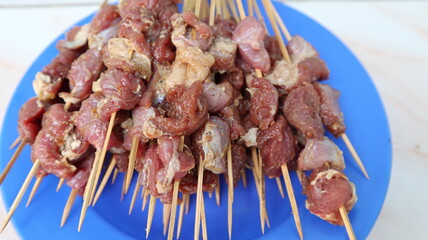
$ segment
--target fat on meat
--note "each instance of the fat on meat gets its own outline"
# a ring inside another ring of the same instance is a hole
[[[216,84],[212,81],[205,81],[203,84],[202,96],[207,100],[208,111],[211,113],[215,113],[232,104],[234,99],[234,95],[233,88],[229,82],[223,82],[219,84]]]
[[[305,171],[310,171],[318,168],[326,164],[330,164],[331,166],[341,170],[345,169],[345,165],[342,152],[335,143],[326,137],[321,140],[311,139],[307,139],[304,149],[301,152],[298,158],[298,169]]]
[[[18,132],[21,139],[27,141],[25,142],[31,145],[34,141],[37,135],[41,128],[41,123],[42,119],[45,109],[43,105],[39,105],[37,97],[33,97],[28,100],[22,106],[19,111],[18,120]]]
[[[213,38],[212,30],[205,22],[199,21],[196,16],[193,12],[186,12],[179,14],[175,14],[171,17],[171,21],[173,25],[172,40],[173,44],[178,48],[176,49],[183,48],[194,47],[199,49],[203,51],[207,51],[211,45]],[[195,36],[192,36],[192,32],[191,28],[195,30]]]

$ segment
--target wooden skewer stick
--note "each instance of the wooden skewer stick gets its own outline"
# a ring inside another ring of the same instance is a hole
[[[15,147],[20,143],[21,139],[21,138],[22,137],[18,136],[9,148],[9,150],[13,149]]]
[[[136,135],[132,140],[132,145],[129,157],[128,166],[126,176],[125,194],[127,193],[131,182],[134,170],[136,157],[138,149],[139,141],[139,139]]]
[[[145,188],[144,188],[143,192],[143,196],[142,209],[140,210],[144,211],[146,206],[149,194],[149,191]]]
[[[203,183],[204,165],[203,161],[200,157],[198,172],[197,192],[196,206],[195,221],[194,236],[194,240],[198,240],[199,238],[200,227],[201,219],[201,205],[203,204],[202,199],[202,187]]]
[[[115,167],[112,179],[112,183],[113,185],[117,177],[118,173],[118,169],[116,168]]]
[[[19,204],[28,187],[40,164],[39,160],[36,160],[33,165],[23,184],[20,189],[8,213],[5,219],[4,220],[2,225],[0,229],[0,233],[3,232],[3,231],[9,222],[11,218]]]
[[[282,198],[285,198],[283,189],[280,177],[276,177],[275,179],[278,187],[278,189]]]
[[[260,184],[259,179],[257,175],[257,171],[255,167],[252,167],[252,171],[256,186],[257,193],[260,201],[258,202],[261,203],[261,194]],[[260,216],[260,220],[262,231],[264,230],[264,226],[263,228],[264,222],[264,218],[262,212],[263,212],[261,204],[259,204]],[[255,159],[253,159],[253,162],[258,161]]]
[[[223,18],[223,16],[221,4],[221,0],[215,0],[216,8],[216,12],[214,16],[215,18],[217,15],[221,17],[219,18]]]
[[[185,214],[187,215],[189,211],[190,201],[190,194],[185,194]]]
[[[248,16],[254,16],[253,0],[247,0],[248,14]]]
[[[35,182],[31,191],[28,199],[26,205],[26,207],[28,207],[32,200],[43,179],[43,177],[39,177],[41,176],[37,177]]]
[[[71,102],[69,102],[67,101],[64,106],[64,110],[67,111],[68,111],[69,107],[71,106]]]
[[[121,196],[120,201],[123,201],[125,193],[126,178],[126,174],[125,172],[122,185]]]
[[[165,237],[169,223],[170,216],[171,212],[171,204],[163,204],[163,234]]]
[[[247,179],[246,174],[246,170],[245,167],[242,173],[242,180],[244,188],[248,187],[247,186]]]
[[[262,14],[261,13],[259,6],[257,2],[257,0],[250,0],[254,3],[253,4],[256,14],[257,18],[261,21],[266,29],[267,29],[267,27]]]
[[[65,181],[65,179],[64,178],[60,178],[60,179],[57,186],[56,191],[57,192],[60,190],[63,185]]]
[[[146,239],[148,238],[150,231],[153,219],[154,211],[155,211],[156,201],[156,196],[155,198],[152,194],[150,197],[150,199],[148,213],[147,223],[146,228]]]
[[[215,190],[216,203],[219,207],[220,205],[220,177],[221,176],[217,175],[218,181],[217,179],[218,184],[216,185]]]
[[[301,225],[300,218],[294,194],[294,191],[291,182],[287,165],[285,164],[281,166],[281,167],[287,192],[290,202],[296,227],[301,240],[302,238],[303,240],[303,235]]]
[[[233,186],[233,176],[232,161],[232,157],[231,144],[228,145],[227,153],[227,157],[228,177],[228,229],[229,239],[231,239],[232,233],[232,207],[234,199]]]
[[[11,158],[0,176],[0,186],[4,180],[15,163],[20,154],[25,146],[27,142],[24,138],[19,145],[15,152]]]
[[[107,150],[108,144],[109,143],[116,116],[116,112],[115,112],[111,115],[107,131],[106,136],[102,150],[96,165],[96,173],[93,177],[93,181],[91,182],[91,186],[90,190],[91,190],[90,198],[87,204],[90,205],[93,200],[95,194],[95,190],[101,173],[102,168],[105,158]]]
[[[137,182],[139,181],[137,181],[135,186],[131,202],[128,214],[130,215],[132,212],[133,208],[135,204],[136,199],[138,195],[139,191],[141,187],[141,185]],[[139,173],[139,179],[141,174],[142,173]]]
[[[359,156],[356,151],[351,142],[345,132],[341,136],[345,144],[351,153],[351,154],[359,167],[363,173],[366,178],[369,179],[369,176]]]
[[[174,184],[173,188],[172,205],[171,213],[170,218],[168,234],[168,240],[172,240],[174,232],[176,215],[177,204],[178,200],[178,196],[180,181],[175,181]]]
[[[231,9],[232,15],[235,21],[239,22],[239,18],[235,4],[236,3],[232,0],[227,0],[228,7]]]
[[[270,224],[266,207],[266,202],[265,183],[265,178],[263,174],[261,173],[260,175],[262,176],[260,184],[261,194],[262,198],[261,199],[262,203],[263,215],[265,221],[268,227],[269,228],[270,228]],[[262,171],[262,165],[263,162],[260,151],[258,151],[258,153],[259,167],[261,170],[259,171]]]
[[[201,207],[201,215],[202,231],[202,236],[203,240],[207,240],[208,239],[207,236],[207,228],[206,219],[205,208],[204,204],[202,204]],[[204,197],[202,193],[201,199],[202,203],[204,202]]]
[[[216,0],[211,0],[210,5],[209,22],[209,26],[213,26],[215,22],[215,16],[216,4]]]
[[[347,229],[348,236],[350,240],[356,240],[355,234],[354,233],[353,228],[348,216],[348,213],[345,207],[342,205],[339,210],[340,213],[343,221],[345,225],[346,231]]]
[[[110,162],[105,174],[95,195],[94,200],[92,204],[93,207],[97,202],[102,192],[105,187],[110,176],[116,164],[116,160],[115,157],[113,157]]]
[[[179,216],[177,228],[177,235],[176,239],[179,239],[181,232],[182,224],[184,213],[184,211],[186,203],[186,198],[190,195],[184,194],[183,193],[182,198],[183,198],[181,203],[180,205]]]
[[[69,215],[71,209],[73,205],[77,194],[77,190],[76,189],[72,189],[72,191],[71,191],[68,199],[66,203],[65,208],[64,208],[62,217],[60,227],[63,227]]]

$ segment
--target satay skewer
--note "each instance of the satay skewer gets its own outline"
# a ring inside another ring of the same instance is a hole
[[[228,177],[228,229],[229,239],[231,239],[232,235],[232,207],[234,199],[234,188],[233,190],[234,184],[233,178],[232,161],[232,155],[231,144],[229,144],[227,150],[227,157]]]
[[[133,173],[134,172],[135,162],[137,154],[139,142],[139,139],[136,135],[132,140],[132,145],[129,157],[128,166],[126,174],[125,195],[127,193],[132,179]]]
[[[196,208],[195,219],[194,236],[194,240],[198,240],[199,238],[200,227],[201,219],[201,206],[203,203],[202,198],[203,198],[202,194],[203,194],[202,190],[203,180],[204,166],[202,158],[200,157],[198,172],[197,192],[196,201]]]
[[[275,179],[277,184],[278,189],[282,198],[285,198],[283,189],[280,177],[276,177]]]
[[[143,197],[142,206],[141,210],[144,211],[146,206],[149,195],[149,193],[148,189],[144,188],[143,193]]]
[[[19,135],[11,145],[9,148],[9,150],[13,149],[15,147],[19,144],[22,139]]]
[[[65,179],[64,178],[60,178],[57,186],[56,191],[57,192],[60,190],[63,185],[65,181]]]
[[[8,163],[7,164],[5,168],[0,176],[0,186],[4,180],[15,163],[17,159],[21,153],[23,149],[27,143],[28,142],[24,139],[23,138],[15,152],[12,156]]]
[[[150,231],[153,219],[153,217],[156,205],[156,196],[155,198],[152,194],[150,197],[150,199],[148,213],[146,228],[146,239],[148,238]]]
[[[163,234],[165,237],[167,230],[167,229],[169,225],[169,221],[171,213],[171,204],[163,204]]]
[[[176,239],[179,239],[181,232],[182,224],[184,213],[185,206],[186,204],[186,200],[188,195],[187,194],[183,194],[182,196],[182,200],[180,205],[179,216],[177,228],[177,235]]]
[[[248,187],[247,186],[247,179],[246,174],[246,170],[244,167],[242,174],[242,176],[241,176],[244,188]]]
[[[137,196],[138,196],[139,191],[141,187],[141,185],[137,182],[139,181],[137,181],[135,186],[131,202],[128,214],[130,215],[131,214],[135,204]],[[141,174],[142,173],[139,173],[138,178],[140,178]]]
[[[26,207],[28,207],[32,200],[44,177],[40,176],[35,178],[37,179],[36,180],[31,191],[28,199],[26,205]]]
[[[174,182],[173,191],[172,202],[172,206],[169,224],[168,236],[167,240],[172,240],[174,232],[175,223],[176,215],[176,208],[178,200],[178,195],[180,183],[180,181],[176,181]]]
[[[115,157],[112,157],[112,158],[107,169],[98,189],[95,195],[94,200],[92,204],[92,206],[94,206],[98,200],[102,192],[105,187],[110,176],[116,164],[116,160]]]
[[[343,221],[345,225],[346,230],[348,234],[349,239],[352,240],[356,240],[356,238],[353,230],[352,225],[350,222],[346,208],[342,205],[339,209],[339,211],[341,215]]]
[[[220,177],[218,174],[218,181],[217,181],[218,183],[215,188],[215,194],[216,202],[217,206],[220,206]]]
[[[113,174],[112,180],[112,184],[114,184],[115,180],[116,181],[118,173],[119,172],[117,168],[115,168]]]
[[[4,220],[0,229],[0,233],[3,232],[3,231],[9,222],[11,218],[19,204],[28,187],[40,164],[39,160],[36,160],[33,165],[29,172],[14,201],[12,204],[10,209],[5,219]]]
[[[64,208],[62,217],[60,227],[63,227],[69,215],[71,209],[73,205],[77,194],[77,190],[76,189],[72,189],[72,191],[71,191],[68,199]]]

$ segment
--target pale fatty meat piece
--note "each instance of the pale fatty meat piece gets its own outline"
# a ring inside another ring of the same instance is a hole
[[[113,157],[116,161],[116,168],[117,168],[119,172],[126,172],[128,168],[129,160],[130,151],[126,151],[122,153],[113,154],[112,159]]]
[[[233,40],[237,43],[240,55],[246,63],[250,65],[254,69],[258,69],[265,73],[269,72],[271,64],[270,56],[266,49],[264,44],[264,40],[267,35],[267,33],[264,27],[260,21],[253,17],[248,17],[239,23],[233,32]]]
[[[348,179],[342,171],[324,166],[313,171],[309,177],[308,181],[309,183],[305,188],[303,193],[307,196],[306,207],[310,212],[324,220],[336,225],[344,225],[339,210],[340,206],[344,206],[347,212],[351,211],[357,200],[357,197],[354,184],[348,180]]]
[[[346,127],[344,123],[344,118],[339,106],[338,99],[341,93],[328,85],[324,84],[315,83],[314,86],[318,93],[320,97],[321,103],[320,115],[323,123],[330,132],[336,137],[340,136],[346,131]]]
[[[317,57],[311,57],[313,58],[308,58],[298,63],[299,77],[298,81],[301,83],[309,82],[310,83],[323,80],[330,78],[329,77],[330,72],[325,62],[319,58]]]
[[[72,50],[65,49],[60,51],[58,55],[46,66],[42,70],[42,71],[37,73],[33,82],[33,87],[34,91],[37,95],[39,100],[45,102],[55,99],[62,85],[63,81],[66,77],[70,69],[72,62],[80,55]]]
[[[116,24],[118,19],[120,18],[117,6],[113,5],[105,4],[103,4],[93,18],[90,24],[90,29],[89,31],[90,35],[95,35],[107,29]]]
[[[302,37],[298,35],[296,35],[292,37],[287,46],[288,53],[290,54],[290,59],[291,57],[292,62],[296,64],[305,60],[312,57],[319,58],[319,54],[312,45],[308,42]]]
[[[288,122],[291,125],[302,132],[309,139],[317,139],[321,140],[324,136],[324,130],[322,122],[320,116],[320,99],[317,93],[312,84],[311,84],[295,89],[287,96],[283,106],[283,112]]]
[[[92,83],[97,80],[103,68],[103,64],[101,51],[97,49],[89,49],[81,55],[73,62],[67,76],[68,77],[71,91],[70,93],[60,93],[61,97],[67,100],[70,99],[70,102],[75,103],[79,102],[89,97],[92,91]]]
[[[121,110],[130,110],[134,108],[139,102],[145,89],[145,86],[141,79],[134,74],[130,73],[117,69],[109,69],[102,73],[99,82],[100,80],[101,93],[105,96],[98,105],[98,113],[101,118],[107,121],[109,120],[112,113]]]
[[[213,44],[210,46],[209,51],[215,58],[215,62],[211,69],[218,72],[222,73],[234,70],[236,68],[235,63],[236,53],[237,49],[237,45],[232,39],[228,38],[219,37],[214,39]]]
[[[37,135],[41,128],[41,123],[43,115],[45,111],[45,108],[37,103],[38,99],[34,97],[28,100],[24,103],[20,109],[18,117],[18,132],[21,139],[26,141],[27,144],[32,145]]]
[[[138,106],[132,110],[132,126],[125,135],[124,146],[126,150],[131,150],[132,140],[136,136],[140,141],[145,142],[149,140],[158,138],[163,135],[163,132],[160,130],[153,124],[152,119],[159,115],[153,107],[148,107]]]
[[[159,193],[166,193],[165,189],[169,189],[168,187],[173,184],[173,181],[179,181],[186,175],[189,170],[193,169],[195,165],[195,161],[189,149],[185,145],[182,152],[179,148],[180,142],[180,137],[176,136],[169,135],[164,135],[157,139],[158,147],[158,154],[163,164],[163,168],[159,171],[158,175],[157,184],[157,189]]]
[[[209,113],[215,113],[232,104],[234,99],[233,92],[233,88],[229,82],[223,82],[219,84],[215,84],[213,81],[205,81],[203,84],[202,95],[207,101],[207,105]]]
[[[273,125],[266,129],[260,131],[257,137],[257,145],[260,150],[260,154],[263,161],[262,164],[263,171],[268,177],[272,178],[277,177],[282,175],[281,170],[281,166],[290,162],[293,160],[297,153],[297,142],[294,137],[292,131],[283,116],[279,116]]]
[[[224,121],[218,117],[214,116],[211,116],[204,126],[196,132],[193,136],[193,141],[201,157],[204,162],[204,167],[209,170],[217,174],[223,173],[225,172],[227,152],[227,148],[230,143],[230,132],[229,125]]]
[[[98,105],[103,98],[103,95],[100,93],[92,93],[89,98],[83,101],[80,110],[76,114],[74,119],[74,123],[79,134],[98,150],[102,149],[105,139],[109,122],[109,120],[104,120],[100,118],[97,111]],[[121,146],[121,142],[113,131],[108,145],[108,149]]]
[[[189,135],[194,132],[203,125],[208,119],[207,103],[205,99],[201,97],[202,89],[202,84],[199,82],[194,82],[189,88],[179,85],[171,89],[165,97],[165,101],[162,106],[166,111],[167,116],[157,116],[152,120],[156,127],[165,133],[168,133],[178,135]]]
[[[251,94],[250,112],[249,113],[251,122],[256,125],[261,129],[265,129],[269,127],[273,122],[278,109],[278,91],[270,82],[263,78],[256,78],[252,80],[248,90]]]
[[[71,188],[77,190],[77,193],[82,196],[84,192],[90,173],[92,169],[92,165],[95,157],[95,153],[93,152],[86,156],[76,164],[77,169],[73,175],[73,176],[67,179],[66,184]]]
[[[84,139],[82,135],[73,127],[70,131],[68,131],[63,140],[63,143],[60,148],[60,153],[63,158],[66,158],[69,162],[74,163],[74,162],[79,160],[81,156],[85,154],[87,151],[89,147],[89,142]]]
[[[66,35],[66,39],[64,40],[59,40],[57,45],[59,49],[64,48],[75,50],[79,49],[87,45],[90,27],[90,24],[86,24],[82,26],[76,26],[71,29]]]
[[[228,123],[230,130],[230,139],[233,140],[238,140],[241,136],[245,136],[246,132],[243,126],[242,121],[237,108],[233,105],[231,105],[224,108],[220,110],[219,116]]]
[[[171,21],[173,25],[172,40],[173,44],[178,48],[176,49],[183,48],[194,47],[199,49],[203,51],[207,51],[211,45],[213,38],[212,30],[207,24],[203,22],[198,20],[196,16],[193,12],[187,12],[179,14],[175,14],[171,17]],[[192,29],[195,29],[195,36],[192,36]]]
[[[321,140],[311,139],[306,139],[306,143],[304,149],[300,153],[298,160],[298,169],[304,171],[310,171],[320,167],[327,164],[337,169],[342,170],[346,167],[345,166],[344,160],[342,152],[335,143],[326,137]]]
[[[283,58],[283,57],[280,50],[279,52],[280,47],[277,40],[275,36],[266,36],[264,40],[264,43],[265,47],[269,54],[271,62],[271,65],[273,65],[278,61],[282,60]]]
[[[266,76],[267,81],[268,80],[280,90],[284,90],[287,93],[292,92],[290,91],[299,86],[300,86],[299,77],[299,70],[297,65],[292,63],[288,63],[288,62],[284,60],[279,60],[275,65],[273,70],[270,74]]]
[[[88,47],[91,49],[95,49],[102,50],[107,44],[110,39],[117,37],[118,33],[119,25],[119,20],[121,19],[117,19],[112,26],[100,32],[95,35],[91,35],[88,40]]]
[[[43,117],[42,123],[42,127],[37,136],[32,147],[31,158],[33,162],[38,160],[43,169],[47,172],[55,175],[60,178],[69,178],[76,171],[76,167],[68,162],[67,159],[61,156],[60,149],[68,132],[73,128],[72,118],[72,114],[64,110],[64,104],[55,104],[50,107]]]
[[[140,141],[139,144],[137,151],[135,163],[135,167],[134,165],[135,170],[139,173],[144,169],[144,163],[143,159],[145,154],[146,153],[148,144]]]
[[[233,182],[233,186],[236,187],[242,174],[245,169],[245,164],[248,158],[245,148],[241,145],[237,144],[232,144],[231,148],[232,154],[232,170]],[[224,175],[226,183],[228,184],[228,168],[226,164],[226,170]]]
[[[241,136],[239,141],[243,143],[246,147],[253,147],[257,146],[257,137],[259,130],[259,128],[254,127],[250,127],[243,136]]]

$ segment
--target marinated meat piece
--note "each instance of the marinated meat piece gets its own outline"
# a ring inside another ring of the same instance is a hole
[[[98,106],[98,113],[101,118],[107,121],[109,120],[112,113],[121,110],[131,110],[138,104],[140,100],[145,87],[141,79],[132,73],[128,73],[118,69],[108,69],[106,72],[102,73],[100,79],[100,83],[101,91],[105,98],[101,100]]]
[[[207,51],[211,45],[212,40],[213,38],[211,29],[205,22],[199,21],[193,12],[186,12],[181,14],[175,14],[171,17],[171,21],[174,29],[172,33],[172,40],[173,44],[178,48],[176,49],[182,48],[195,47],[203,51]],[[192,36],[192,29],[195,29],[195,34],[196,35]]]
[[[231,105],[233,102],[234,97],[233,96],[233,88],[229,82],[224,82],[217,85],[212,81],[207,81],[203,83],[202,97],[204,97],[207,101],[208,110],[210,113],[214,113],[218,112],[225,107]]]
[[[233,105],[231,105],[221,109],[220,113],[220,117],[227,122],[230,128],[230,139],[233,140],[237,140],[242,136],[246,134],[246,132],[242,124],[242,121],[239,115],[238,109]]]
[[[283,58],[281,51],[279,51],[280,48],[277,40],[275,36],[266,36],[264,40],[264,43],[265,47],[269,54],[272,65],[273,65],[278,61],[282,60]]]
[[[337,137],[338,137],[344,133],[346,129],[344,122],[344,118],[339,106],[338,99],[340,95],[340,92],[334,89],[328,85],[316,83],[315,82],[314,86],[317,91],[321,101],[320,115],[323,123],[330,132]]]
[[[69,178],[76,171],[76,167],[70,164],[65,157],[61,156],[60,149],[63,144],[68,131],[70,131],[73,127],[71,117],[71,113],[64,111],[64,104],[55,104],[50,107],[43,117],[42,124],[42,128],[36,138],[32,147],[31,158],[33,162],[38,160],[43,169],[47,172],[55,175],[60,178]]]
[[[307,86],[300,87],[292,91],[287,97],[283,106],[283,111],[286,118],[289,123],[294,127],[302,132],[309,139],[317,139],[321,140],[324,136],[324,129],[319,115],[320,111],[320,100],[318,95],[316,91],[312,85],[305,85]]]
[[[232,144],[232,149],[231,147],[232,153],[232,166],[233,186],[236,187],[241,176],[243,171],[245,171],[245,164],[247,160],[248,156],[247,156],[245,148],[241,145],[237,144]],[[226,164],[226,170],[224,175],[225,177],[226,182],[228,185],[228,169]]]
[[[124,147],[128,150],[131,150],[132,140],[134,137],[138,137],[141,142],[146,142],[150,139],[154,139],[158,138],[163,135],[163,132],[160,130],[153,124],[152,119],[156,117],[156,110],[152,107],[147,108],[140,106],[132,110],[132,127],[128,131],[125,137]]]
[[[181,48],[177,49],[176,54],[176,58],[171,68],[170,72],[163,81],[159,82],[157,87],[155,88],[159,91],[163,91],[165,93],[175,86],[179,85],[183,85],[189,87],[195,82],[199,82],[204,81],[208,78],[211,73],[210,69],[215,61],[214,57],[210,54],[202,52],[200,49],[192,47],[189,48]]]
[[[65,79],[73,61],[80,55],[72,50],[65,49],[60,51],[58,55],[46,66],[42,70],[42,71],[37,73],[33,82],[33,88],[38,97],[39,100],[44,101],[54,100],[56,96],[62,85],[63,79]]]
[[[191,171],[181,180],[180,185],[180,191],[185,194],[193,194],[197,192],[197,182],[198,180],[197,167],[196,167]],[[207,192],[213,192],[215,188],[219,183],[218,178],[219,180],[218,175],[210,171],[206,170],[204,170],[202,189],[202,191]]]
[[[156,143],[151,143],[148,148],[145,155],[144,156],[142,161],[144,164],[144,166],[141,172],[141,177],[139,180],[140,184],[144,186],[145,189],[148,189],[153,196],[157,196],[159,195],[156,188],[157,175],[158,171],[162,168],[162,162],[159,157],[158,154],[158,147]]]
[[[237,90],[241,90],[244,84],[244,76],[243,71],[238,68],[236,68],[231,71],[228,72],[221,75],[220,76],[220,81],[222,82],[227,81]]]
[[[189,87],[189,88],[179,85],[171,89],[166,96],[164,106],[168,117],[162,116],[154,117],[153,122],[156,127],[163,132],[178,135],[189,135],[202,126],[208,120],[207,104],[205,99],[200,97],[202,90],[202,85],[200,82],[196,82]]]
[[[112,26],[116,23],[118,18],[120,17],[119,14],[117,6],[113,5],[103,4],[100,8],[97,13],[93,18],[90,24],[90,29],[89,31],[91,35],[95,35],[106,29],[107,29]]]
[[[66,35],[66,40],[59,40],[57,46],[58,49],[67,48],[67,49],[76,50],[83,47],[87,44],[90,27],[90,24],[85,24],[87,25],[73,27]]]
[[[291,92],[294,88],[296,88],[301,85],[301,82],[299,82],[299,69],[297,65],[292,63],[288,63],[284,60],[281,60],[276,63],[274,68],[272,72],[268,75],[267,74],[266,79],[272,83],[274,85],[287,93]]]
[[[168,32],[167,32],[163,34],[154,42],[154,46],[152,50],[154,58],[160,63],[165,64],[170,64],[174,61],[175,57],[175,47],[172,42],[170,33]]]
[[[357,201],[357,197],[354,184],[348,180],[348,179],[342,171],[335,169],[330,169],[325,166],[313,171],[309,177],[309,185],[305,186],[304,192],[307,197],[306,203],[306,207],[310,212],[331,223],[337,225],[343,225],[343,221],[340,214],[339,209],[343,205],[346,209],[348,213],[351,210]]]
[[[43,114],[45,110],[43,106],[39,106],[37,102],[37,98],[34,97],[29,99],[26,103],[24,103],[19,112],[18,121],[18,131],[21,139],[25,140],[28,144],[32,145],[36,137],[41,128],[41,122]]]
[[[128,168],[129,161],[129,157],[130,153],[129,151],[125,151],[124,153],[113,154],[113,157],[116,161],[116,168],[117,168],[119,172],[126,172]]]
[[[219,118],[215,116],[211,116],[205,126],[196,132],[193,137],[193,141],[197,148],[200,156],[201,156],[204,162],[204,167],[209,170],[217,174],[225,172],[226,162],[226,156],[227,148],[230,143],[230,131],[229,126],[226,122]]]
[[[84,139],[82,135],[77,132],[75,128],[74,128],[67,132],[65,136],[63,144],[61,146],[60,151],[61,155],[65,158],[70,162],[78,161],[82,155],[84,155],[87,151],[89,147],[89,142]]]
[[[139,142],[139,146],[138,146],[136,158],[135,165],[135,170],[140,173],[144,168],[144,161],[143,161],[145,153],[146,153],[147,149],[147,143],[145,143]]]
[[[293,136],[293,134],[284,117],[283,116],[279,116],[273,125],[265,130],[261,130],[257,137],[257,142],[263,162],[262,164],[263,172],[271,178],[281,176],[281,165],[287,164],[293,160],[297,152],[297,143]]]
[[[80,110],[76,114],[74,121],[77,130],[81,136],[97,149],[102,149],[105,139],[109,122],[100,118],[97,111],[98,105],[103,97],[101,93],[92,93],[89,98],[83,101]],[[117,138],[116,134],[112,134],[108,145],[108,149],[115,146],[121,146],[121,141]]]
[[[70,71],[68,73],[67,77],[69,81],[71,92],[69,93],[61,93],[60,96],[72,103],[76,103],[88,98],[92,91],[92,82],[97,80],[103,68],[103,64],[101,51],[97,49],[90,49],[81,55],[72,63]]]
[[[103,60],[105,65],[110,69],[117,68],[125,71],[130,73],[134,73],[138,76],[144,79],[150,79],[151,73],[151,56],[147,55],[131,40],[126,38],[113,38],[109,40],[107,45],[103,49]],[[138,36],[145,37],[142,34]],[[141,41],[145,41],[144,39],[140,39]]]
[[[220,37],[214,40],[212,45],[210,46],[209,51],[214,57],[215,61],[214,65],[210,68],[214,71],[217,71],[223,73],[229,71],[231,71],[236,68],[235,65],[235,59],[237,47],[236,43],[231,40],[233,39]]]
[[[88,40],[88,44],[89,48],[103,49],[107,44],[110,39],[117,37],[118,33],[119,23],[119,19],[117,19],[110,27],[100,32],[95,35],[91,35],[89,39]]]
[[[236,27],[237,23],[234,20],[230,19],[222,19],[219,17],[218,16],[215,20],[215,24],[212,27],[213,34],[215,38],[224,37],[222,38],[227,38],[231,39],[233,35],[233,32]]]
[[[257,146],[257,137],[259,130],[259,128],[253,127],[249,128],[248,128],[247,132],[242,136],[241,135],[240,141],[247,147],[253,147]]]
[[[298,159],[298,169],[304,171],[310,171],[320,167],[328,163],[333,167],[342,170],[345,168],[345,165],[343,157],[342,152],[331,140],[325,137],[321,140],[307,139],[306,144],[304,148],[301,152]]]
[[[40,178],[42,178],[48,175],[50,173],[47,173],[39,164],[39,166],[36,173],[36,178],[42,177]]]
[[[154,63],[153,66],[153,73],[148,85],[147,90],[144,92],[139,105],[147,108],[152,106],[157,106],[163,102],[165,98],[167,91],[164,90],[165,81],[166,77],[170,74],[171,70],[171,66],[159,64]]]
[[[239,53],[245,62],[250,65],[254,69],[258,69],[265,73],[267,73],[270,69],[271,63],[269,54],[265,48],[264,44],[264,40],[267,34],[264,27],[260,21],[253,17],[248,17],[239,23],[233,32],[233,40],[238,44]]]
[[[291,38],[291,39],[288,44],[287,49],[291,59],[293,63],[297,64],[298,63],[312,57],[319,58],[319,55],[312,45],[300,36],[296,35]]]
[[[308,82],[316,82],[316,81],[328,79],[330,71],[329,70],[326,65],[324,61],[318,58],[314,57],[312,58],[308,58],[298,63],[299,75],[299,79],[297,80],[301,83]]]
[[[66,184],[71,188],[77,190],[78,194],[82,196],[84,192],[90,173],[92,169],[92,165],[95,157],[95,153],[91,152],[93,153],[89,154],[77,164],[76,165],[77,170],[75,171],[74,175],[67,179],[67,180]]]
[[[180,141],[180,137],[176,136],[168,136],[164,135],[157,139],[158,145],[158,154],[163,164],[163,168],[158,174],[158,181],[157,186],[158,192],[162,193],[167,192],[163,190],[168,188],[174,181],[178,181],[186,175],[188,171],[194,167],[195,163],[193,156],[188,148],[184,147],[182,153],[179,148]]]
[[[249,90],[251,94],[250,113],[250,121],[254,124],[258,126],[262,129],[268,128],[273,121],[278,109],[278,91],[270,82],[265,79],[261,78],[255,78],[251,83]]]

